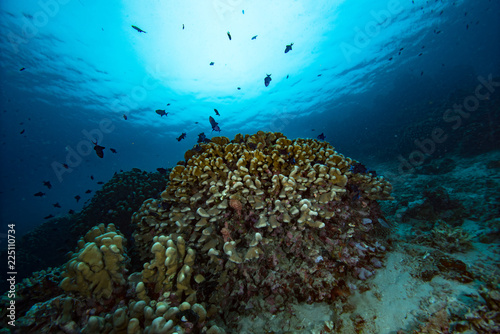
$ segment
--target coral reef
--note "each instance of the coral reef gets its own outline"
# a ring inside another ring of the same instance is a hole
[[[381,266],[385,247],[375,236],[385,223],[375,200],[391,199],[391,186],[384,178],[368,173],[353,173],[350,168],[358,162],[338,154],[328,143],[305,139],[290,140],[279,133],[258,133],[251,136],[238,135],[231,141],[225,137],[215,137],[210,144],[201,144],[201,150],[195,154],[183,165],[176,166],[170,175],[170,183],[159,199],[148,199],[133,217],[138,229],[134,236],[141,259],[148,261],[151,248],[156,251],[154,263],[177,261],[178,237],[196,254],[196,260],[185,272],[179,271],[183,263],[176,264],[178,275],[204,278],[183,290],[177,286],[177,298],[202,300],[219,306],[225,320],[230,319],[233,312],[241,313],[262,310],[273,312],[284,308],[289,303],[329,300],[346,288],[346,281],[353,277],[363,280],[373,275],[375,269]],[[155,269],[145,276],[156,277],[148,288],[154,291],[172,289],[174,282],[166,273],[170,269],[149,263],[146,267]],[[166,249],[165,241],[171,245]]]
[[[133,231],[130,225],[131,215],[139,208],[146,198],[157,196],[159,190],[164,188],[168,181],[168,174],[150,173],[135,168],[131,171],[117,173],[106,183],[84,207],[81,212],[68,216],[53,219],[42,224],[18,240],[17,263],[17,271],[19,279],[27,277],[36,271],[51,267],[58,266],[66,260],[66,253],[72,250],[79,238],[95,225],[102,223],[106,224],[113,223],[129,239]],[[5,281],[0,284],[0,291],[6,291]],[[1,255],[6,259],[6,254],[2,251]]]
[[[65,265],[59,285],[32,307],[19,321],[19,329],[26,332],[139,333],[224,333],[223,327],[234,330],[240,315],[284,311],[292,303],[344,300],[351,287],[373,275],[382,265],[387,245],[380,232],[387,227],[376,200],[391,199],[391,185],[382,177],[367,173],[354,173],[350,167],[357,162],[338,154],[328,143],[305,139],[290,140],[279,133],[258,133],[251,136],[238,135],[232,141],[224,137],[214,137],[211,143],[202,144],[183,166],[175,166],[170,175],[170,182],[159,198],[148,198],[133,216],[136,231],[132,237],[142,263],[139,270],[129,263],[125,237],[112,224],[95,226],[78,243],[78,247]]]

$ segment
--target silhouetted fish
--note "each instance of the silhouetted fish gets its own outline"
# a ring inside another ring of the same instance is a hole
[[[227,34],[230,41],[232,38],[230,33],[228,30]]]
[[[45,196],[45,193],[41,192],[38,192],[33,195],[37,197],[41,197]]]
[[[157,168],[157,170],[160,174],[165,175],[167,171],[167,169],[163,168]]]
[[[266,78],[264,80],[265,86],[268,87],[270,82],[271,82],[272,78],[271,80],[271,76],[270,74],[266,74]]]
[[[182,133],[178,138],[175,138],[179,141],[181,141],[181,140],[186,138],[186,133]]]
[[[98,144],[96,140],[95,144],[92,140],[92,142],[95,146],[94,145],[94,150],[95,150],[97,155],[99,156],[97,157],[103,158],[103,149],[104,151],[105,147],[103,147],[99,145]]]
[[[162,117],[163,116],[165,115],[166,116],[168,115],[168,111],[166,114],[165,110],[156,110],[155,112]]]
[[[214,64],[214,62],[210,62],[210,64],[208,65],[213,66]]]
[[[237,87],[237,90],[241,90],[241,87]]]
[[[54,206],[52,207],[61,208],[60,204],[58,202],[54,204],[51,204]]]
[[[45,186],[49,189],[53,188],[52,187],[51,183],[49,182],[51,181],[43,181],[44,186]]]
[[[22,71],[23,71],[27,68],[23,67],[19,70]]]
[[[93,180],[94,180],[94,179],[93,175],[90,175],[90,179]]]
[[[113,153],[117,153],[116,149],[112,148],[110,148],[110,151]]]
[[[292,44],[286,45],[286,47],[284,53],[287,53],[292,50],[292,47],[294,43],[290,43]]]
[[[145,33],[147,32],[134,25],[131,26],[131,27],[136,30],[140,33]]]
[[[45,217],[43,218],[45,219],[49,219],[55,217],[51,214]]]
[[[256,39],[258,35],[256,35],[252,37],[251,40],[255,40]]]
[[[220,115],[217,109],[214,109],[216,115],[219,116],[220,116]]]
[[[103,181],[99,181],[98,180],[97,184],[101,185],[105,183]]]
[[[86,190],[85,193],[88,194],[92,192],[92,190],[88,189],[90,190]]]
[[[76,203],[77,202],[82,198],[78,195],[77,194],[74,198],[76,199]]]
[[[325,137],[324,133],[322,133],[316,137],[321,140],[325,140],[326,139],[326,135]]]
[[[182,29],[184,30],[185,29],[185,25],[183,23],[182,25]]]
[[[127,115],[124,114],[123,116],[124,120],[127,120],[128,119]]]
[[[69,166],[65,163],[62,164],[65,169],[69,169]]]
[[[201,133],[197,136],[199,137],[197,141],[199,143],[201,143],[205,141],[206,137],[206,134],[205,136],[204,132]]]
[[[24,134],[25,130],[24,128],[20,133],[20,134]]]
[[[74,214],[76,212],[72,209],[71,209],[67,212],[70,214]]]
[[[210,123],[212,127],[212,131],[216,131],[220,132],[221,131],[219,125],[218,127],[218,123],[214,120],[214,118],[210,116],[209,119]]]

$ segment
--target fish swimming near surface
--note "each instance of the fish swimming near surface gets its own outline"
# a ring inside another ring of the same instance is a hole
[[[49,182],[51,181],[43,181],[44,186],[45,186],[49,189],[53,188],[52,187],[51,183]]]
[[[271,82],[272,78],[271,80],[271,76],[270,74],[266,74],[266,78],[264,80],[265,86],[268,87],[270,82]]]
[[[165,110],[156,110],[155,112],[162,117],[163,116],[168,116],[168,112],[165,112]]]
[[[326,135],[325,137],[324,133],[322,133],[316,137],[320,140],[325,140],[326,139]]]
[[[45,193],[41,192],[38,192],[33,195],[37,197],[41,197],[45,196]]]
[[[112,148],[110,148],[110,150],[111,152],[116,154],[117,153],[116,149]]]
[[[131,26],[131,27],[140,33],[145,33],[147,32],[134,25]]]
[[[186,133],[182,133],[177,139],[176,137],[177,141],[181,141],[181,140],[186,138]]]
[[[78,201],[82,198],[78,195],[77,194],[74,198],[76,199],[76,202],[80,202]]]
[[[97,155],[99,156],[97,157],[103,158],[103,149],[104,151],[105,147],[100,146],[96,140],[95,144],[92,140],[92,142],[95,146],[94,145],[94,150],[95,150]]]
[[[214,109],[216,115],[219,116],[220,116],[220,115],[217,109]]]
[[[57,208],[61,208],[60,204],[58,202],[54,204],[53,205],[52,203],[53,207]]]
[[[256,35],[252,37],[251,40],[256,40],[256,39],[258,35]]]
[[[221,130],[217,123],[211,115],[209,118],[210,123],[212,127],[212,131],[216,131],[220,132]]]
[[[51,213],[50,215],[49,215],[43,218],[46,219],[54,218],[54,217]]]
[[[228,30],[227,34],[230,41],[232,38],[230,33]]]
[[[290,43],[292,44],[286,45],[286,47],[284,53],[287,53],[292,50],[292,47],[294,43]]]
[[[205,141],[206,137],[206,134],[205,136],[204,132],[201,133],[197,136],[199,137],[197,141],[197,143],[201,143]]]
[[[210,62],[210,64],[208,65],[213,66],[214,64],[214,62]]]

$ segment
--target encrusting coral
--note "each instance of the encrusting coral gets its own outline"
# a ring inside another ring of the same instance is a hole
[[[188,161],[172,170],[169,183],[159,198],[146,200],[132,218],[136,228],[132,245],[137,251],[143,264],[139,270],[131,272],[124,238],[112,224],[95,226],[79,243],[78,249],[64,267],[63,279],[59,285],[66,293],[34,305],[20,322],[25,330],[58,331],[92,333],[224,333],[224,328],[234,330],[240,315],[284,311],[293,303],[343,300],[357,281],[367,279],[381,266],[386,247],[380,232],[387,228],[376,200],[391,199],[391,186],[384,178],[373,173],[355,171],[352,167],[357,162],[338,153],[328,143],[309,139],[290,140],[280,133],[259,132],[251,136],[238,134],[232,141],[225,137],[214,137],[210,143],[200,145],[200,151],[190,153]],[[29,322],[30,315],[37,317],[37,323]]]

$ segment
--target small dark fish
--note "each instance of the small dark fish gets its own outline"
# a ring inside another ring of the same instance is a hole
[[[182,133],[177,139],[176,137],[177,141],[181,141],[181,140],[186,138],[186,133]]]
[[[25,133],[25,129],[23,129],[20,133],[20,134],[24,134]]]
[[[286,78],[287,80],[289,77],[289,75],[287,75]]]
[[[72,209],[71,209],[67,212],[72,215],[73,214],[76,212]]]
[[[424,53],[419,53],[418,56],[422,56],[423,54]]]
[[[214,62],[210,62],[210,64],[208,65],[213,66],[214,64]]]
[[[23,67],[19,70],[22,71],[23,71],[27,68]]]
[[[442,11],[438,14],[441,15],[443,14],[443,10],[440,10]]]
[[[167,103],[167,106],[170,106],[170,103]]]
[[[219,126],[218,125],[218,124],[211,115],[209,118],[210,123],[212,127],[212,131],[216,131],[220,132],[221,131]]]
[[[318,74],[317,77],[321,77],[322,75],[323,74]]]
[[[52,203],[53,207],[57,208],[61,208],[60,204],[58,202],[54,204],[53,205]]]
[[[392,61],[393,57],[391,57],[387,60]]]
[[[95,144],[92,140],[92,142],[95,146],[94,145],[94,150],[95,150],[97,155],[99,156],[97,157],[103,158],[103,149],[104,151],[105,147],[103,147],[99,145],[98,144],[96,140]]]
[[[468,31],[469,26],[467,23],[466,28]]]
[[[311,129],[311,131],[315,131],[315,129]]]
[[[421,71],[421,77],[423,75],[424,71]]]
[[[256,35],[252,37],[251,40],[255,40],[256,39],[258,35]]]
[[[99,181],[98,180],[97,184],[101,185],[105,183],[103,181]]]
[[[165,112],[165,110],[156,110],[155,112],[162,117],[163,116],[168,116],[168,112]]]
[[[237,90],[241,90],[241,87],[237,87]]]
[[[294,43],[290,43],[292,44],[286,45],[286,47],[284,53],[287,53],[292,50],[292,47]]]
[[[69,169],[69,166],[65,163],[62,164],[65,169]]]
[[[424,45],[420,48],[423,49],[425,48],[425,45]]]
[[[199,124],[199,122],[195,122],[194,124]]]
[[[197,136],[199,137],[197,141],[197,143],[201,143],[205,141],[206,137],[206,134],[205,136],[204,132],[201,133]]]
[[[271,76],[270,74],[266,74],[266,78],[264,79],[265,87],[268,87],[270,82],[271,82],[272,78],[271,80]]]
[[[220,116],[220,115],[217,109],[214,109],[216,115],[219,116]]]
[[[51,214],[45,217],[43,218],[45,219],[49,219],[55,217]]]
[[[93,175],[90,175],[90,179],[93,180],[94,180],[94,179]]]
[[[185,26],[186,25],[182,24],[182,28],[184,31]]]
[[[51,181],[43,181],[44,186],[45,186],[49,189],[53,188],[52,187],[51,183],[49,182]]]
[[[38,192],[33,195],[37,197],[41,197],[45,196],[45,193],[41,192]]]
[[[400,48],[399,51],[400,51],[404,50],[404,46],[403,48]]]
[[[77,202],[82,198],[78,195],[77,194],[74,198],[76,199],[76,203]]]
[[[111,152],[116,154],[117,152],[114,148],[110,148],[110,150]]]
[[[441,30],[435,31],[437,30],[433,31],[437,34],[441,33]]]
[[[400,55],[401,55],[401,51],[397,54]]]
[[[160,174],[165,175],[167,171],[167,169],[163,168],[157,168],[157,170]]]
[[[134,25],[131,26],[131,27],[140,33],[145,33],[147,32]]]
[[[123,116],[124,120],[127,120],[128,119],[127,115],[124,114]]]
[[[325,140],[326,139],[326,135],[325,137],[324,133],[322,133],[316,137],[321,140]]]
[[[88,194],[92,192],[92,190],[88,189],[90,190],[86,190],[85,193]]]
[[[232,38],[230,33],[228,30],[227,34],[230,41]]]

